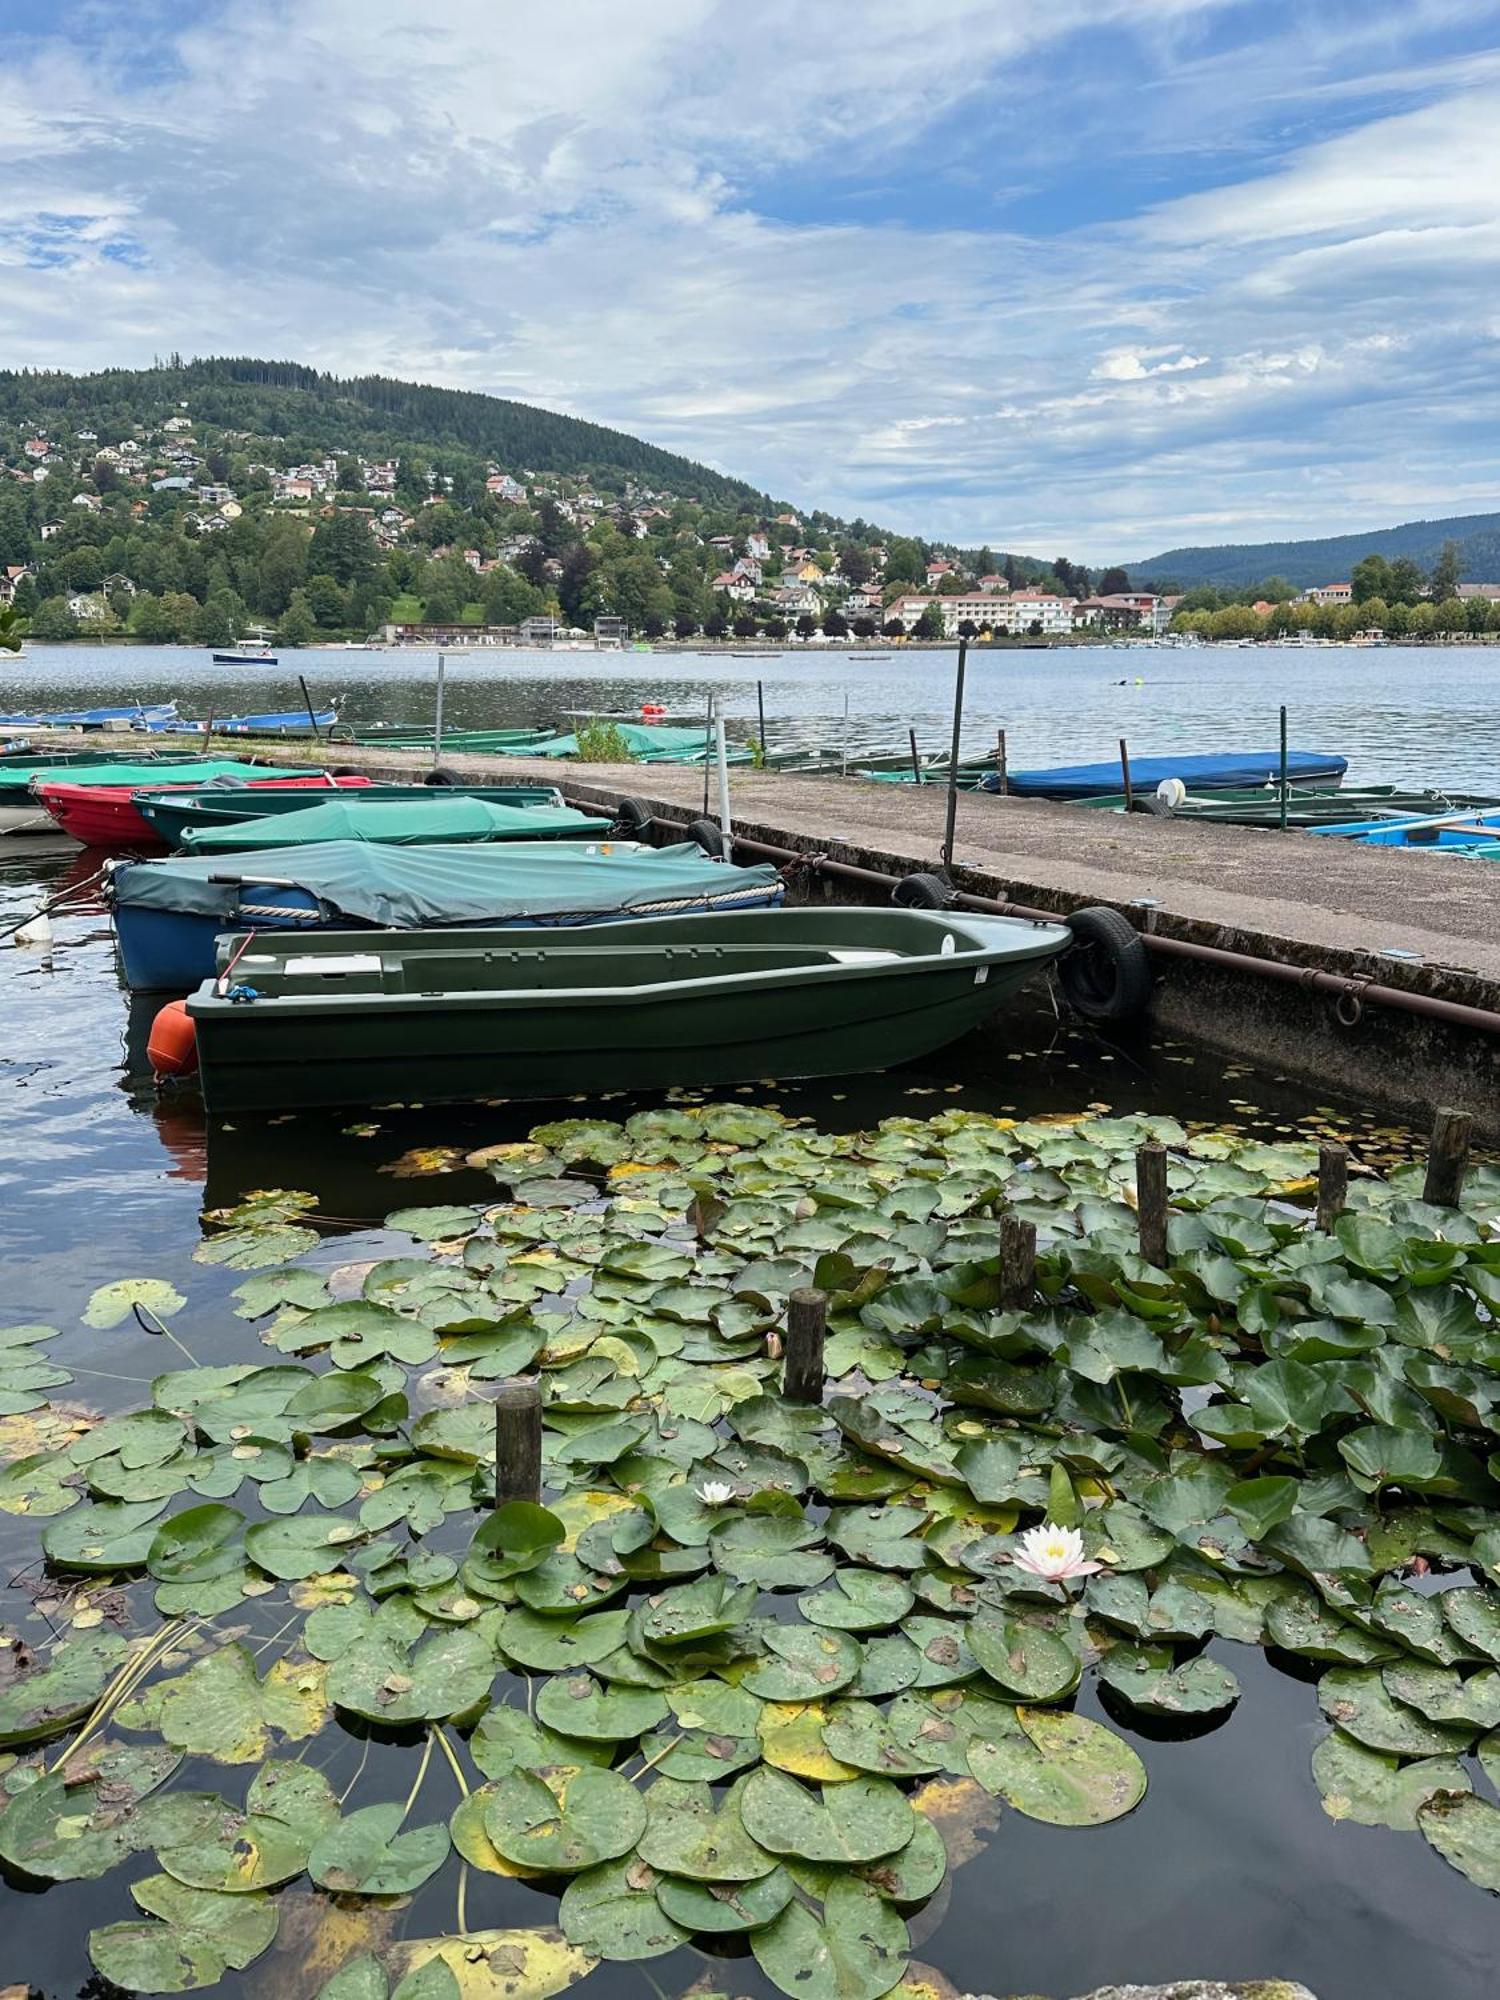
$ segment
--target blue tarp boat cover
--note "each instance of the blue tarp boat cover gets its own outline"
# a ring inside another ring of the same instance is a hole
[[[275,891],[290,886],[315,899],[335,918],[385,928],[416,928],[633,915],[671,914],[677,904],[720,909],[761,906],[780,899],[782,880],[771,865],[735,866],[712,859],[693,843],[656,849],[629,842],[386,847],[339,840],[288,850],[253,851],[229,857],[184,857],[117,864],[111,874],[114,903],[253,925],[255,900],[275,902]]]
[[[360,802],[356,789],[306,809],[221,824],[187,827],[181,838],[186,851],[226,853],[340,840],[402,845],[558,838],[599,838],[608,835],[613,821],[562,806],[509,806],[492,804],[441,788],[433,788],[429,799],[388,802]]]
[[[1177,778],[1193,793],[1277,784],[1280,776],[1280,751],[1239,753],[1136,755],[1130,757],[1131,784],[1137,792],[1152,789],[1165,780]],[[1122,769],[1118,759],[1101,762],[1027,771],[1011,771],[1008,775],[1009,790],[1013,795],[1060,799],[1082,798],[1121,791]],[[1307,751],[1288,751],[1287,765],[1290,782],[1306,785],[1315,780],[1337,783],[1348,768],[1346,758]],[[998,790],[998,780],[983,788]]]

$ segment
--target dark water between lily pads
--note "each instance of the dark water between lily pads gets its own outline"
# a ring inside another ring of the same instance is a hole
[[[1107,1981],[1278,1975],[1303,1979],[1322,2000],[1478,2000],[1494,1992],[1500,1904],[1447,1867],[1417,1836],[1331,1822],[1309,1775],[1309,1753],[1325,1729],[1306,1670],[1218,1640],[1210,1650],[1239,1676],[1244,1697],[1217,1729],[1188,1741],[1157,1741],[1109,1715],[1147,1764],[1151,1788],[1133,1814],[1101,1829],[1058,1830],[1002,1808],[980,1851],[911,1922],[915,1957],[964,1993],[1075,1995]],[[158,1104],[139,1060],[150,1008],[133,1017],[114,973],[107,918],[88,906],[58,920],[51,955],[0,949],[0,1321],[43,1321],[62,1330],[48,1351],[75,1379],[58,1396],[96,1411],[138,1407],[154,1374],[183,1365],[181,1354],[128,1321],[104,1332],[79,1322],[94,1288],[121,1277],[164,1277],[187,1297],[171,1328],[200,1362],[273,1360],[229,1296],[242,1274],[194,1262],[204,1213],[271,1186],[316,1194],[322,1268],[389,1254],[406,1241],[380,1229],[385,1214],[409,1204],[493,1199],[494,1182],[461,1164],[464,1151],[521,1136],[548,1115],[626,1116],[631,1100],[545,1109],[522,1106],[243,1118],[209,1130],[191,1097]],[[1125,1051],[1058,1025],[1043,1001],[917,1071],[832,1085],[741,1092],[834,1132],[961,1106],[1013,1115],[1150,1110],[1272,1137],[1336,1130],[1377,1166],[1405,1155],[1411,1138],[1338,1101],[1314,1106],[1288,1083],[1175,1045]],[[154,1866],[144,1854],[93,1883],[0,1887],[0,1984],[29,1985],[50,2000],[107,1994],[85,1952],[88,1929],[135,1915],[127,1889]],[[589,1977],[589,1992],[654,2000],[689,1989],[772,1999],[774,1992],[746,1951],[720,1957],[689,1948],[640,1966],[606,1964]],[[216,1989],[228,1995],[310,2000],[329,1969],[306,1882],[281,1893],[282,1933],[272,1952]],[[418,1751],[408,1744],[372,1743],[334,1725],[299,1749],[357,1804],[405,1797]],[[48,1586],[36,1563],[38,1523],[0,1513],[3,1633],[46,1644]],[[551,1924],[557,1911],[553,1890],[470,1871],[467,1918],[471,1928]],[[37,850],[0,856],[0,928],[86,868],[74,854]],[[455,1926],[451,1865],[399,1909],[347,1918],[347,1936],[428,1937]],[[273,1657],[281,1594],[217,1620]],[[250,1769],[189,1762],[175,1784],[240,1796]],[[0,1418],[7,1454],[63,1442],[67,1432]],[[435,1758],[419,1817],[446,1817],[457,1797]],[[1091,1678],[1077,1697],[1079,1713],[1106,1719]],[[97,1595],[107,1625],[125,1603]],[[126,1594],[152,1620],[145,1585]]]

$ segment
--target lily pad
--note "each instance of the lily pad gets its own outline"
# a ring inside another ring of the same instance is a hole
[[[855,1633],[884,1630],[901,1622],[914,1603],[914,1591],[900,1576],[872,1570],[848,1569],[835,1576],[828,1585],[798,1600],[798,1607],[803,1617],[815,1625]]]
[[[14,1746],[46,1741],[88,1714],[126,1654],[125,1642],[117,1635],[95,1632],[64,1641],[44,1660],[16,1642],[8,1661],[15,1675],[0,1691],[0,1745]]]
[[[1379,1669],[1371,1668],[1335,1668],[1324,1674],[1318,1685],[1318,1703],[1327,1718],[1366,1747],[1404,1757],[1463,1754],[1478,1733],[1472,1726],[1434,1723],[1389,1694]]]
[[[434,1632],[411,1651],[378,1631],[356,1643],[327,1669],[327,1696],[336,1706],[366,1719],[392,1726],[451,1718],[474,1708],[489,1695],[497,1665],[492,1646],[480,1632],[465,1627]]]
[[[886,1778],[864,1777],[822,1787],[820,1798],[781,1771],[763,1768],[746,1778],[740,1797],[740,1812],[748,1833],[770,1853],[812,1861],[855,1863],[874,1860],[902,1849],[914,1834],[915,1823],[910,1806],[899,1789]]]
[[[181,1793],[152,1797],[181,1764],[181,1752],[166,1746],[113,1744],[92,1757],[82,1752],[56,1773],[40,1777],[10,1800],[0,1818],[0,1858],[23,1875],[56,1882],[100,1877],[130,1855],[151,1848],[162,1831],[197,1838],[214,1827],[222,1803],[211,1795]]]
[[[969,1770],[986,1789],[1005,1798],[1020,1812],[1051,1824],[1065,1826],[1102,1825],[1127,1814],[1138,1804],[1146,1791],[1146,1771],[1135,1751],[1112,1731],[1088,1719],[1053,1710],[1017,1710],[1018,1735],[971,1742],[968,1752]]]
[[[176,1677],[155,1683],[120,1709],[119,1720],[126,1727],[155,1729],[167,1742],[188,1753],[226,1763],[259,1763],[265,1760],[273,1732],[297,1741],[315,1734],[327,1719],[323,1664],[283,1659],[272,1664],[263,1680],[257,1676],[253,1658],[245,1647],[234,1643],[205,1656]]]
[[[648,1863],[635,1856],[604,1863],[574,1876],[564,1891],[558,1910],[562,1929],[572,1942],[613,1962],[634,1962],[661,1956],[687,1943],[696,1924],[685,1926],[676,1921],[660,1894],[665,1885]],[[712,1901],[712,1897],[691,1883],[674,1885]]]
[[[862,1657],[859,1642],[841,1632],[798,1625],[780,1625],[766,1621],[758,1629],[765,1656],[743,1678],[742,1685],[765,1701],[792,1702],[823,1699],[849,1685],[859,1673]]]
[[[199,1830],[171,1845],[159,1829],[154,1842],[161,1867],[176,1880],[192,1887],[239,1894],[275,1887],[301,1874],[318,1839],[338,1818],[338,1804],[323,1773],[302,1764],[273,1762],[262,1767],[251,1782],[244,1812],[225,1807],[216,1825]]]
[[[1061,1699],[1077,1687],[1083,1670],[1080,1657],[1063,1633],[1027,1616],[997,1614],[982,1610],[964,1628],[963,1637],[977,1662],[989,1678],[1011,1699],[1046,1703]]]
[[[89,1956],[101,1976],[134,1993],[179,1993],[216,1985],[229,1970],[244,1970],[274,1942],[278,1923],[278,1907],[263,1893],[230,1895],[190,1888],[161,1873],[131,1885],[131,1893],[144,1918],[113,1924],[89,1932]]]
[[[1311,1770],[1329,1818],[1402,1831],[1418,1830],[1418,1810],[1437,1792],[1468,1792],[1470,1783],[1457,1758],[1434,1757],[1405,1762],[1393,1755],[1370,1749],[1335,1728],[1315,1746]]]
[[[842,1877],[831,1884],[821,1919],[801,1903],[790,1903],[773,1923],[751,1933],[751,1949],[766,1978],[793,2000],[875,2000],[898,1984],[905,1972],[909,1942],[905,1923],[871,1885]]]
[[[1099,1680],[1133,1708],[1167,1715],[1200,1716],[1224,1712],[1239,1702],[1241,1690],[1233,1672],[1205,1655],[1175,1665],[1170,1649],[1121,1647],[1111,1652],[1100,1666]]]
[[[760,1847],[746,1830],[741,1811],[742,1787],[736,1786],[717,1810],[709,1786],[661,1779],[652,1786],[647,1803],[648,1817],[638,1845],[642,1858],[659,1871],[704,1883],[749,1882],[769,1873],[775,1865],[774,1857]]]
[[[669,1710],[663,1697],[653,1690],[620,1686],[606,1687],[588,1673],[550,1679],[538,1693],[536,1705],[537,1720],[563,1735],[604,1742],[631,1741],[649,1732],[664,1720]]]
[[[157,1318],[169,1318],[181,1310],[186,1303],[185,1297],[164,1279],[118,1279],[93,1291],[83,1316],[84,1323],[97,1329],[110,1329],[130,1316],[138,1304]]]
[[[1416,1822],[1426,1841],[1451,1865],[1482,1889],[1500,1893],[1500,1808],[1466,1791],[1442,1791],[1427,1800],[1417,1808]]]
[[[405,1812],[401,1804],[393,1802],[359,1808],[322,1831],[311,1850],[307,1870],[317,1885],[339,1895],[391,1896],[411,1893],[436,1873],[448,1855],[450,1842],[446,1827],[438,1822],[401,1831]]]
[[[485,1830],[499,1853],[524,1867],[552,1873],[575,1874],[630,1852],[648,1821],[646,1803],[629,1781],[608,1770],[588,1768],[566,1776],[555,1774],[548,1779],[519,1769],[498,1780],[485,1816]]]

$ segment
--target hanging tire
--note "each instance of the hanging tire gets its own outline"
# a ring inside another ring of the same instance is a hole
[[[365,777],[370,774],[361,767],[343,766],[335,766],[330,768],[328,775],[334,778],[354,778]]]
[[[891,903],[904,907],[933,910],[943,910],[952,908],[956,900],[954,891],[939,875],[929,872],[917,872],[899,879],[891,893]]]
[[[438,766],[429,771],[422,780],[423,785],[434,787],[448,787],[461,785],[464,781],[460,774],[448,767]]]
[[[731,848],[717,822],[704,816],[689,822],[686,831],[688,838],[702,849],[710,857],[728,860],[731,856]]]
[[[1076,941],[1058,960],[1058,976],[1065,997],[1078,1015],[1092,1021],[1122,1023],[1142,1019],[1149,1010],[1152,988],[1150,960],[1142,938],[1122,914],[1108,907],[1088,907],[1075,912],[1065,920]]]
[[[1171,817],[1175,816],[1174,808],[1169,801],[1154,793],[1144,794],[1136,794],[1133,799],[1131,808],[1132,812],[1156,816]]]
[[[654,815],[647,801],[635,796],[627,796],[621,800],[616,812],[616,824],[622,835],[634,838],[647,838],[653,830]]]

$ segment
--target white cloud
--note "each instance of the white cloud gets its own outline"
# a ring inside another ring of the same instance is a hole
[[[1500,419],[1491,370],[1500,95],[1488,66],[1455,93],[1452,62],[1430,75],[1434,101],[1277,156],[1273,168],[1103,224],[1012,229],[971,198],[957,227],[941,197],[917,220],[787,221],[758,192],[779,174],[811,186],[824,171],[881,192],[880,202],[823,204],[826,214],[894,216],[904,167],[950,130],[983,131],[996,194],[1039,179],[1028,148],[1076,171],[1054,108],[1068,93],[1058,65],[1098,42],[1104,91],[1112,53],[1130,44],[1151,74],[1149,117],[1122,91],[1120,121],[1187,129],[1234,71],[1222,46],[1191,60],[1221,0],[1054,0],[1046,9],[973,0],[833,0],[815,12],[768,0],[749,17],[725,0],[562,0],[497,10],[486,0],[238,0],[173,38],[156,71],[131,62],[128,21],[85,42],[39,44],[0,72],[0,149],[12,197],[0,222],[0,341],[11,362],[100,367],[166,351],[266,353],[494,390],[621,425],[798,499],[928,532],[1103,557],[1209,531],[1314,531],[1460,498]],[[1289,88],[1333,90],[1342,54],[1329,44]],[[1389,73],[1400,29],[1362,31]],[[1239,55],[1263,106],[1267,73]]]

